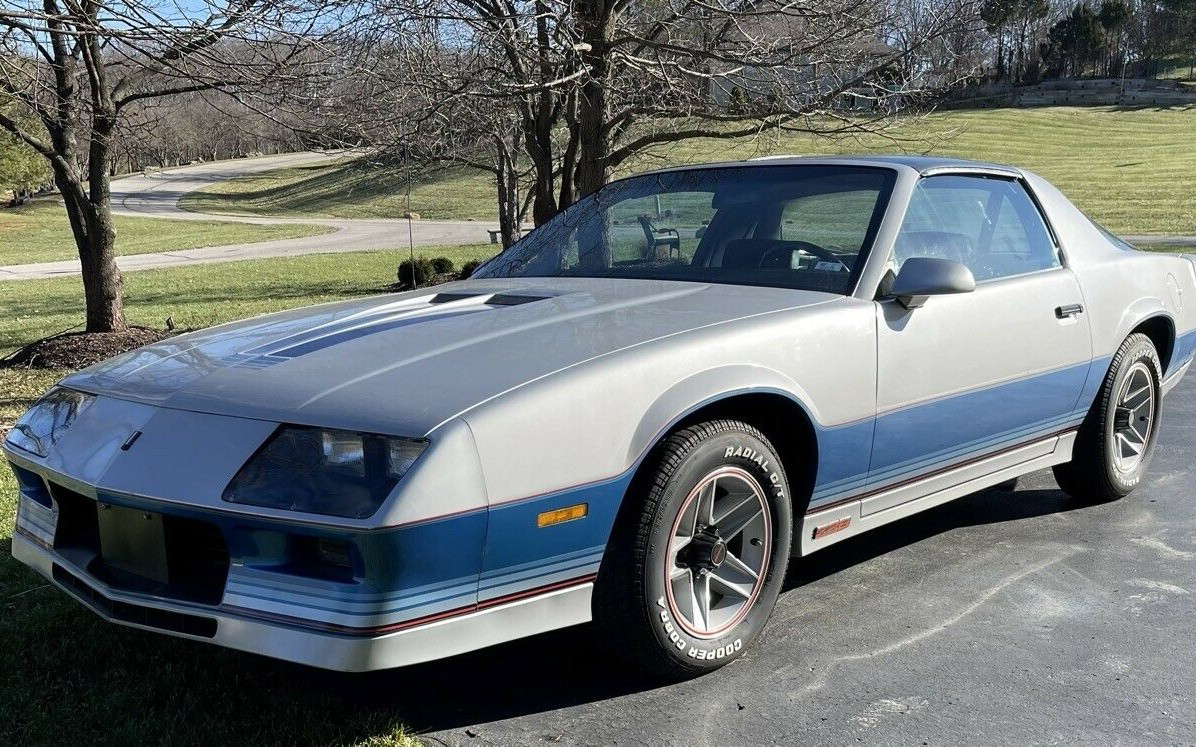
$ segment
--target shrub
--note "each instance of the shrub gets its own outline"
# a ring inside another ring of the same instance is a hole
[[[431,260],[431,264],[436,274],[447,274],[454,271],[454,264],[449,258],[441,256]]]
[[[414,285],[422,287],[430,283],[436,273],[433,262],[424,256],[419,256],[414,259]],[[397,279],[400,286],[409,288],[413,286],[413,269],[412,260],[406,259],[399,263],[397,274]]]
[[[481,264],[481,262],[477,260],[469,260],[463,264],[460,270],[460,279],[465,279],[470,277],[473,273]]]

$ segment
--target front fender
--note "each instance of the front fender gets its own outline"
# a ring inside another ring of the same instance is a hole
[[[677,383],[661,394],[643,414],[629,444],[626,460],[628,467],[636,466],[655,443],[677,423],[699,409],[712,403],[738,395],[764,393],[779,394],[793,400],[815,424],[819,422],[819,414],[807,392],[791,378],[773,369],[745,364],[721,366],[699,372]]]

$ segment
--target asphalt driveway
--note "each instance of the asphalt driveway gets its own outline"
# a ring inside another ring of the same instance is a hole
[[[362,677],[339,678],[312,672],[312,684],[397,712],[430,741],[454,744],[837,744],[855,742],[895,744],[1080,742],[1176,744],[1196,741],[1196,380],[1192,375],[1165,402],[1163,429],[1150,478],[1130,497],[1117,503],[1081,508],[1060,493],[1048,471],[1023,478],[1014,492],[986,491],[830,548],[796,564],[770,626],[747,658],[707,677],[666,687],[645,681],[604,656],[588,627],[549,634],[432,664]]]

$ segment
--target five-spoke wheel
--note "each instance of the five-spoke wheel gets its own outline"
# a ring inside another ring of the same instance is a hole
[[[738,623],[754,603],[767,570],[772,543],[772,528],[764,490],[750,474],[738,467],[728,466],[718,468],[702,479],[686,498],[674,522],[668,552],[671,559],[666,589],[669,605],[679,624],[689,633],[700,638],[714,637]]]
[[[1115,466],[1121,473],[1131,473],[1141,464],[1151,438],[1155,406],[1155,383],[1153,373],[1145,361],[1138,361],[1129,368],[1123,384],[1114,415],[1113,424]]]

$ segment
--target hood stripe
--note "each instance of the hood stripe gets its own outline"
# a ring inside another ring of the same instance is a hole
[[[484,306],[430,314],[406,315],[396,319],[385,320],[368,325],[330,334],[271,352],[271,355],[286,358],[295,358],[369,335],[426,322],[430,322],[472,314],[485,310]]]
[[[281,343],[277,342],[228,356],[223,359],[226,363],[249,367],[265,367],[296,358],[370,335],[426,322],[438,321],[488,310],[487,306],[474,306],[457,309],[427,309],[409,310],[399,315],[391,315],[363,325],[360,319],[352,319],[354,326],[347,328],[342,324],[331,330],[327,327],[307,334],[292,336]]]

